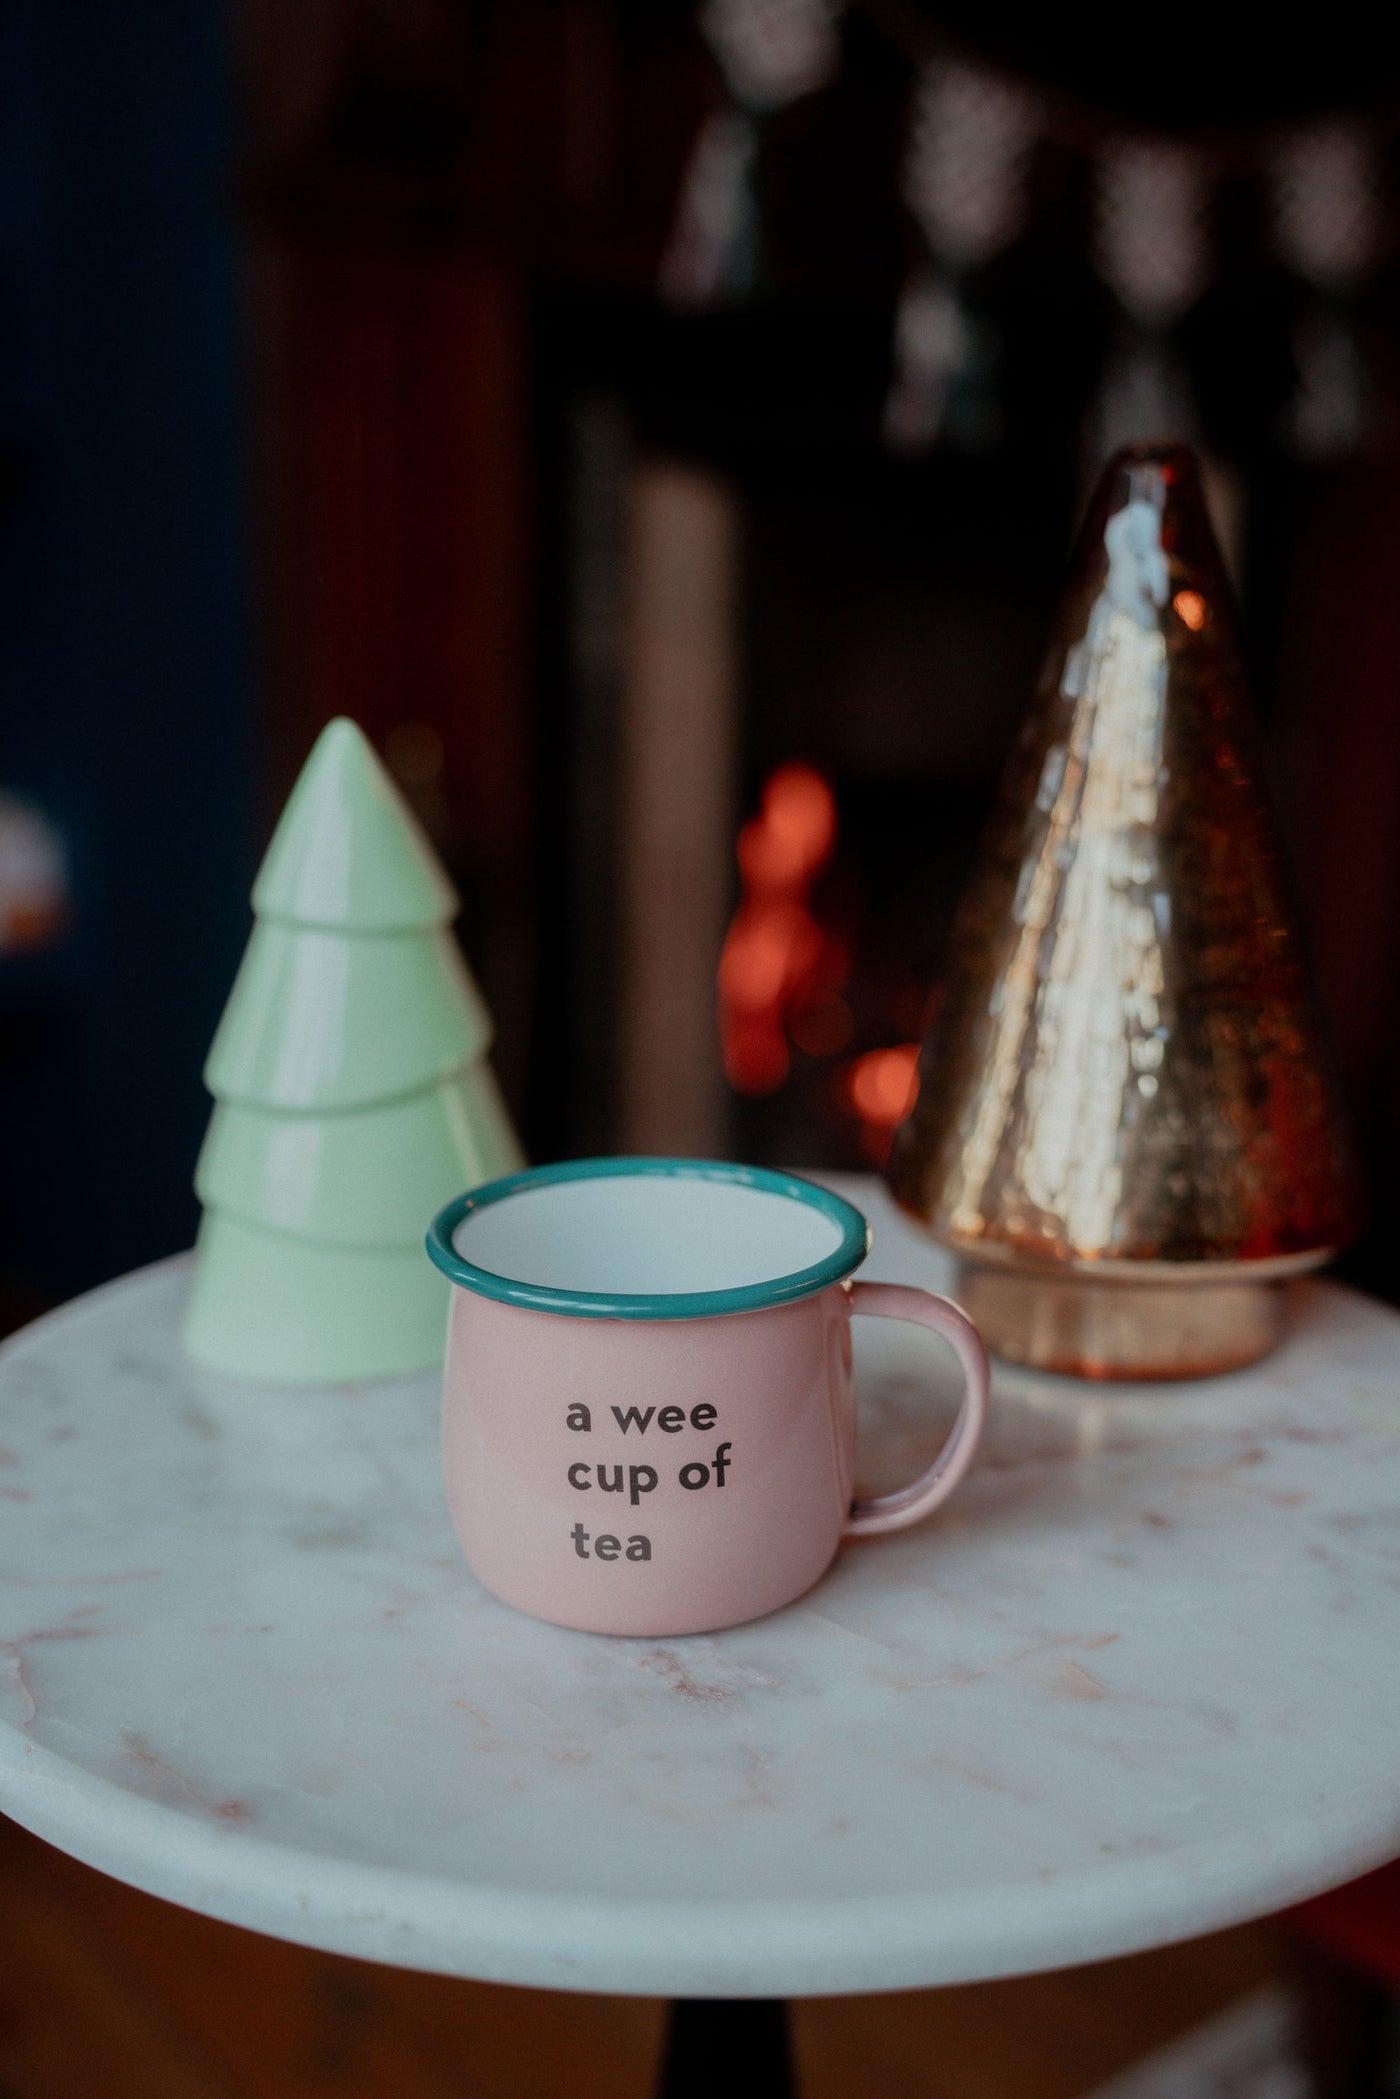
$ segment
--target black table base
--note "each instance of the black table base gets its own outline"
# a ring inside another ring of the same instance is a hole
[[[786,2004],[780,2000],[695,2000],[679,2000],[673,2004],[658,2099],[716,2099],[716,2094],[738,2087],[767,2099],[795,2099]]]

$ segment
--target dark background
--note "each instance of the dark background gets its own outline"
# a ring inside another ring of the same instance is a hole
[[[18,0],[0,18],[0,788],[34,804],[65,842],[72,894],[65,927],[31,952],[0,955],[0,1270],[13,1316],[190,1242],[198,1216],[189,1178],[208,1108],[198,1072],[245,939],[255,860],[316,729],[335,712],[361,720],[419,807],[464,894],[461,936],[499,1023],[497,1063],[532,1157],[619,1143],[617,854],[607,695],[579,651],[579,592],[610,590],[606,477],[654,456],[698,463],[730,492],[743,527],[736,825],[781,761],[811,762],[835,789],[841,838],[817,904],[850,937],[853,1035],[838,1055],[796,1053],[786,1086],[723,1106],[730,1150],[800,1164],[869,1164],[875,1155],[842,1090],[853,1055],[916,1038],[958,889],[1039,653],[1084,492],[1083,425],[1117,321],[1088,257],[1088,166],[1117,125],[1168,126],[1217,152],[1213,281],[1179,332],[1206,438],[1239,495],[1245,630],[1324,993],[1372,1187],[1371,1224],[1350,1272],[1394,1296],[1387,1182],[1396,1162],[1395,989],[1400,953],[1400,527],[1391,408],[1397,286],[1389,247],[1347,307],[1377,403],[1364,444],[1327,465],[1299,461],[1278,439],[1300,289],[1267,255],[1258,173],[1272,125],[1325,110],[1365,109],[1388,135],[1398,85],[1376,14],[1334,7],[1314,33],[1261,48],[1245,9],[1170,20],[1130,47],[1108,18],[879,2],[850,9],[840,77],[766,125],[760,170],[765,264],[752,298],[709,314],[668,312],[652,290],[691,139],[722,85],[685,6],[585,0],[525,4],[81,6]],[[1049,93],[1054,135],[1037,155],[1027,227],[971,288],[998,350],[995,441],[895,459],[879,443],[895,299],[916,244],[897,186],[912,69],[935,50],[969,50],[1027,74]]]

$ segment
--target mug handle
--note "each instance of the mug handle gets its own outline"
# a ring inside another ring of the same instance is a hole
[[[922,1288],[858,1280],[850,1285],[852,1316],[890,1317],[923,1325],[942,1335],[956,1351],[965,1377],[959,1415],[944,1445],[927,1470],[911,1484],[888,1494],[854,1500],[843,1535],[868,1536],[905,1528],[923,1519],[951,1495],[971,1466],[986,1423],[990,1374],[987,1353],[977,1328],[954,1303]]]

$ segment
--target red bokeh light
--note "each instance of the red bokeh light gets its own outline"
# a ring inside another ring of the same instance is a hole
[[[821,933],[810,913],[801,904],[766,899],[745,904],[736,915],[722,951],[717,980],[723,1003],[750,1014],[777,1007],[793,989],[808,976],[821,951]]]
[[[736,851],[745,893],[726,938],[718,969],[719,1014],[726,1075],[736,1090],[759,1096],[778,1090],[790,1071],[787,1019],[837,991],[848,966],[844,946],[825,935],[806,903],[812,882],[833,851],[837,829],[835,799],[827,782],[810,766],[790,762],[778,768],[764,785],[759,813],[741,828]]]
[[[919,1045],[906,1044],[867,1052],[853,1060],[846,1073],[846,1088],[850,1103],[860,1121],[863,1147],[873,1162],[884,1163],[895,1131],[911,1108],[918,1092]]]
[[[761,821],[803,876],[810,877],[824,863],[834,846],[837,824],[834,798],[828,783],[813,768],[797,763],[781,766],[771,775],[763,791]]]
[[[902,1121],[910,1106],[917,1088],[918,1046],[912,1044],[870,1051],[857,1058],[851,1066],[848,1081],[852,1102],[863,1120],[892,1129]]]

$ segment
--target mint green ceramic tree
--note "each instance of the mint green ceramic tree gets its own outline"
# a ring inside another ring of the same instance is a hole
[[[422,1237],[434,1212],[454,1194],[524,1163],[487,1058],[491,1021],[447,927],[459,903],[428,843],[359,728],[342,718],[322,732],[287,804],[254,887],[256,925],[212,1046],[204,1077],[217,1102],[195,1175],[204,1207],[186,1340],[193,1355],[231,1373],[288,1381],[324,1381],[387,1375],[431,1366],[442,1359],[447,1286],[423,1256]]]

